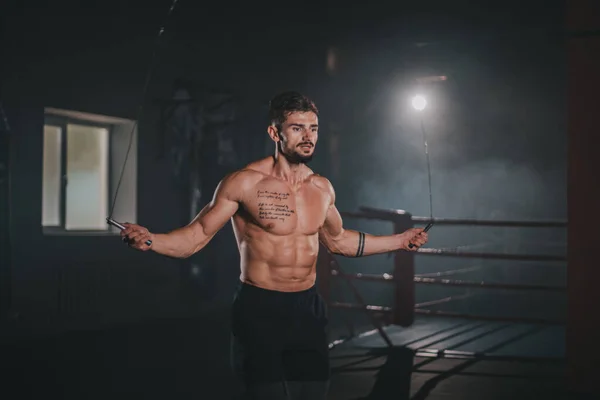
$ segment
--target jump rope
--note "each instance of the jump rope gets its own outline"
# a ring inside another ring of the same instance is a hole
[[[127,228],[121,223],[113,219],[114,208],[117,200],[119,191],[132,145],[134,132],[138,125],[138,121],[140,121],[143,115],[144,104],[147,94],[152,75],[156,62],[158,45],[163,34],[167,23],[174,9],[178,2],[178,0],[173,0],[163,23],[160,28],[154,44],[150,63],[147,71],[146,78],[143,88],[141,99],[136,120],[135,120],[130,133],[128,146],[124,161],[111,205],[109,215],[106,219],[108,224],[116,227],[122,231]],[[149,246],[152,244],[152,240],[148,240],[144,243]]]

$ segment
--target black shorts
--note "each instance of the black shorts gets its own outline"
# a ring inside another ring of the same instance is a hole
[[[281,292],[263,289],[242,282],[234,298],[232,313],[232,361],[234,370],[249,386],[257,384],[287,381],[324,381],[329,379],[329,367],[328,344],[326,332],[327,317],[326,312],[326,305],[314,286],[308,290],[297,292]]]

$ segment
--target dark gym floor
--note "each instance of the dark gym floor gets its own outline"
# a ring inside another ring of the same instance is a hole
[[[385,328],[394,344],[392,349],[387,348],[377,333],[366,335],[338,345],[331,350],[333,374],[330,393],[331,400],[378,399],[554,399],[572,398],[565,393],[563,380],[564,332],[562,328],[437,318],[419,318],[413,326],[407,329],[392,327]],[[117,326],[104,330],[71,332],[50,337],[13,340],[5,338],[1,348],[2,385],[3,399],[33,399],[48,398],[71,399],[232,399],[238,396],[240,387],[230,374],[228,357],[229,345],[227,310],[214,310],[203,319],[179,319],[152,321],[129,326]],[[441,349],[448,350],[453,358],[432,357]],[[531,357],[536,361],[504,359],[508,356]],[[481,359],[479,352],[485,352],[489,359]]]

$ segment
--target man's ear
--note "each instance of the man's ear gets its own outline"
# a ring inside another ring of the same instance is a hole
[[[278,129],[273,125],[269,125],[267,131],[271,139],[275,142],[279,142],[280,140]]]

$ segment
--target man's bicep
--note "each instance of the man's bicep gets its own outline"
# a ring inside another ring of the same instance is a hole
[[[328,194],[328,205],[324,223],[319,232],[320,240],[326,243],[331,240],[339,238],[343,232],[343,225],[342,218],[335,204],[336,202],[336,195],[333,186],[329,180],[323,178],[320,182],[322,187]]]
[[[334,239],[340,236],[343,232],[343,223],[342,218],[335,204],[331,204],[328,208],[323,226],[320,233],[324,238],[329,239]]]
[[[237,211],[239,206],[237,202],[226,199],[215,199],[204,208],[195,220],[202,228],[204,233],[208,236],[212,236],[213,235],[224,226]]]
[[[201,228],[203,233],[207,236],[211,237],[227,223],[234,214],[238,211],[239,205],[237,193],[237,189],[231,179],[225,178],[219,185],[215,191],[212,201],[204,207],[192,223],[193,227]]]

